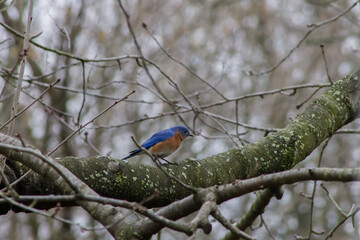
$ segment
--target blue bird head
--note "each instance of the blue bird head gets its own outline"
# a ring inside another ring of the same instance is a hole
[[[188,129],[184,126],[176,126],[172,128],[172,130],[178,132],[185,138],[189,136],[193,137],[191,136],[193,136]]]

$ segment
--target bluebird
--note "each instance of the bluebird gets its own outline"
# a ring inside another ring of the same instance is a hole
[[[132,151],[130,153],[128,156],[122,159],[123,160],[130,158],[136,155],[146,153],[141,149],[144,148],[150,151],[155,158],[160,158],[169,163],[165,158],[175,152],[180,146],[182,142],[185,138],[189,136],[193,136],[185,126],[176,126],[171,128],[163,130],[153,135],[141,145],[142,148],[139,148]]]

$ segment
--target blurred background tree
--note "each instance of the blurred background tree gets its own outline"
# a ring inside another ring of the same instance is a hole
[[[191,157],[199,159],[251,142],[256,142],[265,135],[288,124],[308,104],[308,100],[324,92],[331,83],[354,71],[359,66],[360,52],[360,7],[350,0],[304,1],[269,0],[215,1],[125,1],[135,33],[155,82],[151,81],[144,70],[124,16],[116,1],[49,1],[39,0],[34,3],[32,30],[31,34],[38,45],[30,45],[20,103],[21,109],[58,78],[61,82],[45,95],[41,104],[36,104],[17,118],[15,129],[25,141],[48,153],[77,128],[91,119],[114,101],[136,89],[135,94],[125,102],[116,106],[59,148],[52,156],[80,156],[106,155],[122,159],[134,146],[131,135],[140,142],[159,130],[186,123],[197,136],[186,142],[180,151],[170,157],[173,161]],[[287,186],[282,200],[271,202],[262,218],[256,221],[253,234],[260,239],[290,239],[295,235],[308,236],[311,212],[314,233],[311,239],[321,239],[342,220],[342,216],[323,190],[318,185],[313,202],[310,198],[315,184],[309,182]],[[24,33],[27,19],[27,1],[5,1],[0,2],[0,22],[1,112],[0,119],[2,123],[9,119],[17,74],[17,67],[23,39],[13,32]],[[8,214],[0,217],[0,230],[4,239],[112,239],[105,231],[82,231],[78,226],[71,226],[33,214]],[[359,167],[360,157],[359,120],[347,125],[345,130],[331,138],[323,154],[321,166],[334,167]],[[352,204],[359,204],[359,183],[324,183],[333,198],[345,212],[351,209]],[[248,209],[256,195],[249,195],[223,203],[220,210],[229,218],[236,222]],[[356,214],[354,228],[351,220],[347,220],[334,232],[333,239],[360,239],[359,218]],[[93,226],[98,225],[80,208],[65,208],[60,211],[62,217]],[[190,239],[220,239],[226,231],[218,223],[209,237],[200,232]],[[313,167],[319,164],[320,148],[297,167]],[[163,230],[159,239],[188,239],[185,234]],[[204,106],[204,112],[194,111],[171,82],[175,83],[186,97],[199,106]],[[296,86],[302,87],[267,94],[262,92]],[[145,156],[132,160],[147,163],[149,159]],[[9,78],[9,73],[14,67],[15,73]]]

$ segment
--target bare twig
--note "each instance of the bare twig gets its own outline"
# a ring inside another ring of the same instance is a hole
[[[236,223],[236,227],[241,230],[246,230],[255,220],[255,219],[263,213],[265,208],[270,202],[270,201],[274,195],[275,189],[271,190],[272,189],[266,189],[259,192],[258,192],[256,200],[253,202],[250,208],[242,218]],[[231,240],[236,238],[233,234],[229,233],[227,233],[223,239],[224,240]]]
[[[80,109],[78,115],[77,120],[77,124],[81,124],[80,123],[81,114],[85,104],[86,94],[86,87],[85,70],[85,64],[82,60],[81,64],[82,66],[82,82],[83,80],[82,87],[82,101]]]
[[[94,228],[86,227],[80,224],[81,223],[76,223],[74,222],[61,217],[59,217],[53,214],[46,213],[45,211],[41,211],[33,207],[20,203],[17,201],[7,196],[4,193],[0,192],[0,196],[8,202],[15,206],[25,210],[31,212],[50,218],[54,219],[61,222],[71,225],[74,225],[78,227],[83,231],[91,231],[102,230],[105,228],[103,227],[98,227]]]
[[[21,62],[21,58],[18,58],[18,60],[11,70],[9,71],[3,71],[5,72],[7,76],[4,78],[6,83],[9,83],[8,82],[8,81],[14,73],[18,66]],[[0,98],[2,97],[5,91],[6,87],[7,84],[4,84],[4,85],[2,89],[0,94]]]
[[[324,184],[321,183],[320,185],[321,187],[325,192],[328,197],[339,212],[343,217],[348,217],[348,215],[352,212],[353,208],[353,207],[350,209],[348,213],[347,213],[339,206],[335,200],[331,195],[330,193],[324,185]]]
[[[126,99],[136,91],[132,91],[132,92],[128,94],[124,97],[116,101],[111,105],[105,109],[89,121],[83,125],[80,125],[80,126],[77,130],[72,133],[67,137],[52,150],[46,155],[49,156],[53,153],[62,145],[67,141],[73,136],[84,128],[91,123],[92,123],[99,117],[110,109],[114,106]]]
[[[130,16],[126,10],[125,9],[121,1],[122,0],[118,0],[119,5],[126,18],[127,25],[129,30],[132,37],[137,50],[140,56],[140,59],[142,63],[142,65],[147,75],[150,79],[156,89],[159,93],[167,102],[170,106],[174,105],[169,101],[165,95],[156,83],[154,79],[150,73],[146,63],[146,61],[136,37],[135,33],[130,22]]]
[[[221,93],[213,86],[204,79],[202,78],[198,75],[182,62],[176,59],[167,51],[164,48],[153,34],[151,34],[147,27],[148,26],[144,23],[143,22],[143,27],[146,31],[156,43],[163,52],[173,61],[177,63],[187,70],[190,73],[198,79],[209,87],[219,95],[225,100],[228,99]]]
[[[33,1],[29,0],[28,13],[26,29],[26,32],[24,38],[23,48],[21,56],[21,60],[19,74],[17,85],[13,101],[10,118],[15,118],[14,116],[16,115],[18,108],[19,104],[19,100],[21,89],[24,71],[25,69],[26,58],[29,50],[30,28],[31,30],[32,17]],[[12,121],[9,126],[10,127],[6,130],[8,135],[12,135],[15,125],[15,121]],[[6,158],[0,156],[0,169],[3,171],[5,167],[6,162]],[[1,175],[0,177],[0,183],[1,181]]]
[[[5,11],[12,6],[15,1],[16,0],[12,0],[8,5],[3,4],[6,5],[4,7],[0,9],[0,12]],[[0,4],[4,3],[8,0],[2,0],[1,2],[0,0]]]
[[[28,13],[27,24],[26,29],[23,46],[23,50],[21,56],[21,61],[19,73],[16,90],[13,102],[11,114],[10,118],[12,118],[16,115],[18,108],[19,104],[19,100],[21,89],[23,77],[25,69],[26,60],[28,53],[29,49],[30,29],[31,29],[32,17],[33,1],[29,0]],[[14,132],[13,131],[15,125],[15,121],[12,121],[10,125],[7,132],[9,136],[10,135]]]
[[[1,169],[0,168],[0,173],[2,178],[2,182],[6,184],[4,184],[5,186],[4,191],[9,191],[12,196],[16,196],[17,197],[19,196],[17,192],[12,188],[11,184],[5,174],[3,170]],[[0,191],[3,192],[3,191],[4,190]]]
[[[300,47],[300,46],[311,33],[316,30],[316,29],[328,24],[336,21],[340,18],[346,14],[351,10],[357,5],[358,1],[355,1],[351,6],[336,16],[322,22],[315,24],[311,24],[307,26],[311,29],[301,38],[301,39],[288,53],[288,54],[284,57],[276,64],[272,67],[262,72],[245,71],[245,73],[249,74],[250,75],[255,75],[260,76],[274,71],[291,56],[296,49]]]
[[[257,97],[262,97],[268,95],[272,95],[274,94],[292,90],[311,88],[323,88],[331,86],[331,84],[327,83],[325,84],[307,84],[291,86],[273,90],[253,93],[241,96],[234,98],[229,98],[229,101],[221,101],[204,105],[200,105],[199,108],[204,109],[222,105],[228,103],[232,101],[239,101],[250,98]],[[275,132],[280,129],[272,128],[259,127],[234,120],[218,115],[208,112],[207,111],[205,115],[211,115],[215,118],[226,122],[234,124],[237,126],[241,126],[248,129],[260,131],[271,132]],[[148,116],[133,120],[120,124],[114,125],[110,125],[102,126],[102,125],[91,127],[96,129],[99,128],[117,128],[148,120],[154,119],[177,114],[174,112],[165,112],[155,116]],[[194,110],[188,107],[182,107],[186,109],[176,111],[179,113],[186,113]]]
[[[21,181],[33,171],[31,169],[28,171],[20,177],[11,183],[10,182],[9,187],[13,187],[14,186]],[[6,187],[0,190],[2,192],[6,190],[8,188]]]
[[[333,84],[333,80],[332,82],[329,72],[329,70],[328,65],[326,60],[324,48],[325,46],[324,44],[320,44],[321,51],[323,59],[325,64],[325,68],[328,80],[331,84]]]
[[[275,239],[272,235],[270,230],[267,225],[262,215],[260,215],[261,222],[264,226],[266,230],[269,235],[269,236],[272,240],[276,240]]]
[[[128,28],[133,39],[135,45],[140,56],[141,62],[144,69],[147,75],[151,81],[153,85],[159,93],[164,99],[167,104],[171,107],[177,116],[184,124],[184,125],[190,129],[186,122],[181,115],[177,113],[176,104],[168,99],[164,93],[162,91],[154,79],[149,70],[147,64],[147,62],[142,51],[140,46],[138,42],[134,31],[130,21],[130,16],[124,7],[121,1],[122,0],[118,0],[119,5],[121,9],[125,16]],[[171,81],[172,85],[173,84],[175,82]]]
[[[226,228],[231,231],[231,233],[240,238],[251,240],[255,240],[255,238],[254,238],[231,224],[231,222],[223,216],[217,206],[213,211],[212,216],[216,219]]]
[[[337,229],[350,218],[353,218],[360,210],[359,206],[358,208],[354,209],[347,214],[347,216],[343,218],[343,219],[339,221],[337,225],[325,236],[324,240],[326,240],[332,237],[332,236]]]
[[[59,110],[47,104],[40,99],[40,100],[37,101],[44,106],[46,112],[47,111],[48,112],[53,115],[52,116],[62,124],[66,126],[69,130],[74,131],[75,131],[70,124],[69,124],[61,117],[55,114],[52,114],[54,112],[58,113],[58,114],[72,118],[74,118],[75,117],[65,112]],[[81,135],[80,137],[84,140],[84,142],[88,144],[92,150],[96,152],[100,155],[101,155],[101,152],[85,137]],[[30,98],[35,100],[36,98],[31,95],[23,89],[21,91],[27,96]],[[15,87],[15,86],[10,80],[9,83],[11,86]],[[57,88],[61,86],[56,86],[56,85],[52,87],[56,89]],[[42,85],[48,87],[51,85],[49,84],[45,84],[47,85]],[[26,176],[30,171],[25,174]],[[23,178],[21,176],[19,180]]]
[[[321,88],[317,88],[310,96],[301,103],[297,105],[296,104],[296,109],[299,109],[300,108],[314,96]]]
[[[315,195],[317,187],[317,181],[315,180],[313,184],[314,184],[312,193],[310,199],[311,200],[310,207],[310,211],[309,232],[307,238],[310,239],[311,239],[311,234],[316,232],[313,229],[313,215],[315,199]],[[319,157],[319,159],[317,167],[319,167],[321,166],[321,162],[322,160],[323,154],[331,138],[330,136],[326,141],[324,145],[321,150]]]
[[[54,82],[55,83],[50,84],[48,88],[38,97],[34,100],[27,106],[19,112],[18,112],[7,121],[0,127],[0,130],[2,130],[6,125],[12,121],[21,114],[28,109],[34,104],[40,100],[52,87],[58,83],[59,83],[60,79],[59,79]]]

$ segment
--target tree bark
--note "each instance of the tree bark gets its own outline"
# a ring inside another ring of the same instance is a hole
[[[337,130],[358,117],[360,104],[359,95],[360,69],[338,81],[323,94],[317,98],[299,115],[283,129],[264,138],[258,142],[249,144],[240,149],[233,149],[201,160],[189,159],[180,162],[178,166],[165,166],[168,172],[189,185],[205,188],[210,186],[223,184],[232,182],[236,179],[245,179],[264,174],[288,170],[307,157],[318,145]],[[67,157],[55,160],[68,169],[80,179],[101,195],[121,199],[140,202],[145,198],[151,196],[157,189],[160,193],[159,197],[146,203],[146,207],[160,207],[188,196],[191,192],[185,189],[165,175],[155,166],[126,162],[108,157],[101,156],[87,158]],[[33,174],[17,185],[17,192],[22,195],[34,195],[55,194],[59,192],[52,183],[37,174]],[[17,163],[8,165],[14,174],[18,177],[29,169]],[[0,204],[3,213],[10,209],[8,205],[5,209],[5,204]],[[42,208],[47,208],[52,206],[41,203],[36,206]],[[4,136],[0,136],[0,142],[6,143]],[[0,148],[0,153],[6,155],[6,151]],[[77,205],[67,202],[62,205]]]

